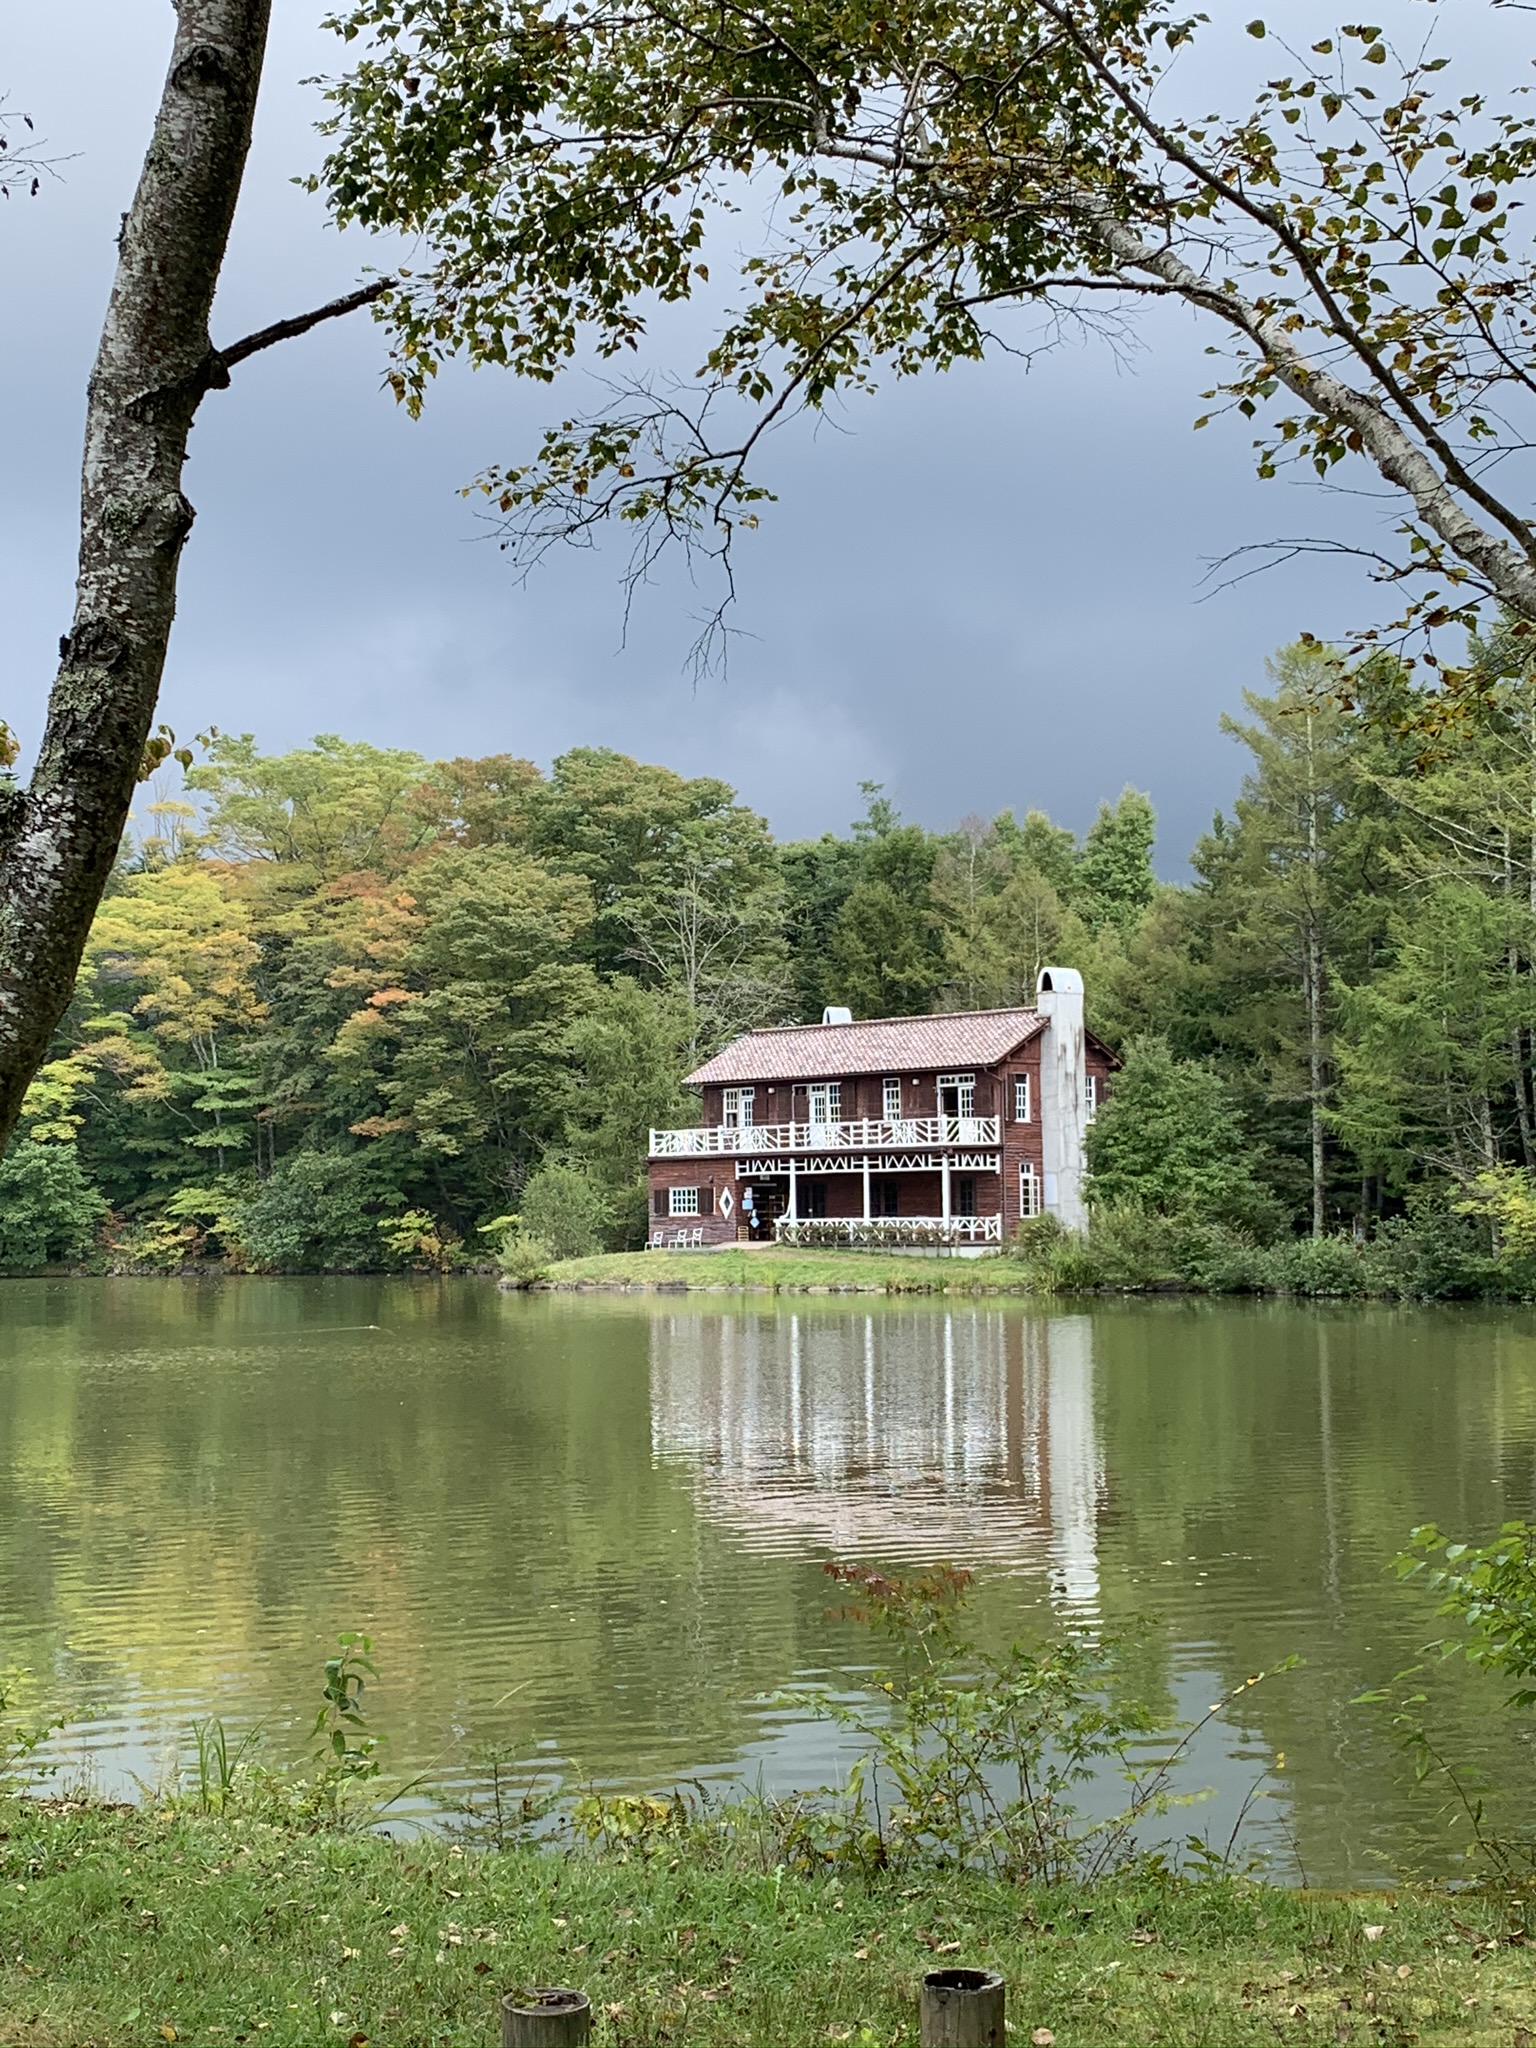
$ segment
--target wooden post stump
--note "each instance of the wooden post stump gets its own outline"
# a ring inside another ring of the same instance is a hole
[[[507,1992],[501,1999],[501,2048],[570,2048],[570,2044],[585,2044],[590,2040],[591,2012],[589,1997],[577,1990],[558,1987],[531,1987]]]
[[[1001,1975],[990,1971],[963,1967],[938,1970],[924,1975],[920,1998],[920,2048],[1003,2048],[1005,2037],[1005,1986]]]

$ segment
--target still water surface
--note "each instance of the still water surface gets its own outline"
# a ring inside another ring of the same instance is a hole
[[[845,1761],[830,1733],[781,1697],[812,1683],[860,1684],[871,1654],[859,1631],[828,1618],[827,1557],[976,1565],[982,1626],[995,1637],[1080,1621],[1147,1624],[1136,1679],[1171,1718],[1198,1711],[1254,1670],[1296,1653],[1305,1667],[1267,1682],[1201,1744],[1190,1781],[1216,1790],[1184,1825],[1222,1840],[1248,1788],[1265,1786],[1248,1838],[1280,1874],[1340,1885],[1443,1862],[1459,1836],[1411,1782],[1379,1714],[1350,1702],[1409,1663],[1435,1627],[1428,1602],[1386,1570],[1410,1526],[1427,1518],[1472,1535],[1536,1510],[1536,1316],[1161,1302],[1076,1309],[690,1297],[504,1296],[482,1281],[11,1281],[0,1285],[0,1666],[22,1666],[71,1722],[55,1753],[108,1790],[161,1776],[195,1716],[266,1722],[273,1750],[300,1752],[322,1662],[340,1628],[367,1628],[382,1669],[375,1724],[390,1735],[390,1768],[452,1787],[491,1743],[582,1776],[632,1785],[746,1779],[779,1789],[827,1782]],[[1488,1681],[1451,1667],[1434,1675],[1435,1710],[1451,1750],[1495,1775],[1527,1812],[1536,1784],[1532,1747]]]

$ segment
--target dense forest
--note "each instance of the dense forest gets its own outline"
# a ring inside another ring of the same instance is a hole
[[[870,1016],[1026,1001],[1047,957],[1083,967],[1093,1024],[1127,1062],[1094,1135],[1094,1189],[1101,1213],[1204,1217],[1249,1241],[1414,1239],[1425,1260],[1536,1247],[1536,988],[1536,676],[1513,629],[1477,647],[1470,683],[1436,690],[1379,655],[1352,667],[1314,642],[1286,649],[1232,731],[1250,755],[1240,794],[1193,850],[1189,883],[1156,880],[1152,803],[1128,789],[1079,838],[1033,809],[934,833],[903,821],[876,785],[847,835],[782,844],[728,786],[588,748],[562,755],[548,773],[511,756],[441,762],[331,737],[273,758],[249,736],[216,738],[177,794],[149,785],[88,947],[73,1003],[0,1171],[0,1266],[79,1261],[149,1271],[207,1258],[261,1270],[440,1267],[487,1258],[514,1222],[568,1251],[644,1243],[644,1131],[693,1115],[678,1077],[737,1031],[763,1021],[815,1018],[830,1000]]]

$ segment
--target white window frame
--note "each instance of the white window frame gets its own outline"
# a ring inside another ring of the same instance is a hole
[[[1084,1076],[1084,1119],[1086,1123],[1091,1123],[1095,1120],[1099,1106],[1099,1076],[1089,1073]]]
[[[1042,1179],[1033,1162],[1026,1161],[1019,1164],[1019,1206],[1021,1219],[1026,1219],[1043,1213],[1043,1186]]]
[[[900,1120],[902,1108],[901,1093],[901,1083],[898,1077],[889,1077],[883,1080],[883,1094],[882,1098],[883,1120],[893,1122]]]
[[[753,1113],[755,1090],[751,1087],[725,1088],[723,1092],[723,1125],[727,1128],[751,1128],[754,1122]]]
[[[1032,1122],[1032,1097],[1031,1076],[1027,1073],[1014,1076],[1013,1088],[1014,1092],[1014,1122],[1026,1124]]]
[[[691,1216],[696,1218],[700,1213],[700,1187],[673,1187],[669,1190],[669,1214],[673,1217]]]
[[[822,1128],[840,1122],[841,1100],[840,1081],[809,1083],[808,1090],[808,1123]],[[825,1112],[818,1115],[818,1100]]]
[[[942,1105],[944,1090],[953,1088],[958,1091],[959,1102],[956,1114],[960,1118],[973,1118],[975,1113],[975,1073],[940,1074],[937,1081],[937,1104]]]

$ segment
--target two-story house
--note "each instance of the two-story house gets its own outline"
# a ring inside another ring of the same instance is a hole
[[[1084,1136],[1115,1063],[1113,1054],[1084,1028],[1082,977],[1073,969],[1042,969],[1035,1007],[858,1021],[846,1010],[829,1009],[820,1025],[771,1028],[745,1034],[686,1078],[702,1097],[702,1123],[696,1128],[650,1131],[651,1244],[707,1246],[746,1239],[824,1242],[829,1234],[852,1244],[932,1243],[950,1248],[1001,1246],[1021,1218],[1049,1211],[1073,1231],[1084,1227]]]

